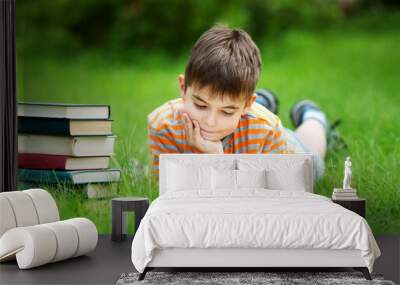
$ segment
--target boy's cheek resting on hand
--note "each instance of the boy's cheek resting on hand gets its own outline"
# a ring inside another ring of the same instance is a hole
[[[195,147],[200,151],[204,153],[223,153],[223,146],[221,140],[215,141],[207,140],[201,136],[199,123],[196,121],[192,121],[188,115],[185,111],[183,114],[185,129],[184,127],[185,134],[187,138],[188,143]]]

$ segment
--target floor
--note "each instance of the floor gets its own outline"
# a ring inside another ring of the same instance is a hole
[[[87,256],[83,256],[68,260],[43,266],[28,270],[19,270],[15,262],[9,262],[0,264],[0,285],[13,284],[115,284],[121,274],[125,272],[135,271],[130,259],[131,236],[126,241],[118,243],[112,242],[109,235],[100,235],[98,245],[95,251]],[[400,235],[385,235],[375,237],[383,255],[375,261],[374,272],[383,274],[385,278],[393,281],[398,285],[400,281]],[[338,271],[343,270],[338,268]]]
[[[0,264],[0,285],[17,284],[109,284],[115,284],[121,274],[125,272],[131,272],[135,270],[130,259],[130,246],[132,241],[132,237],[123,242],[112,242],[110,235],[99,235],[98,245],[94,251],[86,256],[82,256],[72,259],[62,261],[27,270],[19,270],[16,261]]]

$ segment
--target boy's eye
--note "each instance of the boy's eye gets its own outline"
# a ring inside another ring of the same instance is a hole
[[[194,104],[197,108],[202,109],[206,108],[207,106],[202,105]]]
[[[203,105],[199,105],[195,103],[194,104],[195,106],[200,109],[204,109],[208,107]],[[231,116],[235,113],[230,113],[228,112],[222,111],[223,114],[227,116]]]

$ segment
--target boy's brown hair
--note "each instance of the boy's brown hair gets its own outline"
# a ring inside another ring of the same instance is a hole
[[[249,35],[244,31],[240,29],[233,29],[220,25],[216,25],[202,34],[192,49],[185,71],[185,89],[189,86],[194,85],[199,88],[210,87],[211,92],[218,96],[222,96],[227,95],[232,100],[249,100],[255,89],[261,69],[261,56],[258,48]]]

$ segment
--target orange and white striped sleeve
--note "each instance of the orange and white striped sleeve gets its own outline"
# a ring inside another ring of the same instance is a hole
[[[153,174],[157,176],[159,175],[159,155],[162,153],[181,153],[176,142],[172,136],[166,131],[156,131],[148,127],[148,144],[151,154],[152,158],[152,162],[151,169]]]
[[[277,117],[273,128],[268,132],[264,142],[264,145],[261,153],[268,154],[285,154],[290,153],[288,146],[285,132],[282,125],[281,120]]]

